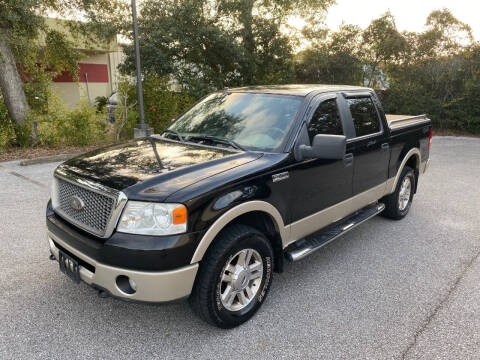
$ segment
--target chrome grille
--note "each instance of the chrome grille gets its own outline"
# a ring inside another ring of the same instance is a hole
[[[85,188],[59,178],[55,178],[56,186],[54,197],[56,197],[54,206],[55,210],[60,215],[79,227],[96,235],[100,236],[104,236],[115,206],[116,199],[112,197]],[[81,201],[81,208],[72,202],[74,198]]]

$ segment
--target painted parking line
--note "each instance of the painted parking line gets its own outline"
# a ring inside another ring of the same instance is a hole
[[[20,178],[31,183],[41,187],[43,188],[47,188],[47,186],[39,182],[29,178],[4,166],[0,165],[0,170]]]

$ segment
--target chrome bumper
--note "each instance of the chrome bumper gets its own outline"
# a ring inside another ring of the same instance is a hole
[[[80,252],[49,232],[47,236],[51,252],[58,262],[59,256],[59,250],[55,244],[54,241],[62,247],[95,268],[94,272],[80,265],[79,267],[80,279],[91,286],[97,286],[107,291],[113,296],[133,300],[151,302],[164,302],[178,299],[190,295],[198,268],[198,263],[181,268],[169,271],[155,272],[139,271],[120,268],[102,264]],[[122,275],[126,276],[134,280],[137,286],[136,292],[132,294],[128,294],[120,289],[117,284],[117,277]]]

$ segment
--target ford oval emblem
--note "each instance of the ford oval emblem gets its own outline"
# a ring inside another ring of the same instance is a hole
[[[79,197],[75,195],[70,198],[70,204],[71,208],[76,209],[74,210],[80,211],[84,209],[85,205],[84,201]]]

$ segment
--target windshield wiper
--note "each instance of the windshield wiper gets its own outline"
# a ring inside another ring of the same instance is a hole
[[[164,133],[169,133],[173,134],[178,137],[178,138],[180,142],[184,142],[184,139],[183,138],[178,131],[169,129],[167,129],[162,132]]]
[[[215,136],[205,135],[191,135],[193,136],[189,136],[189,139],[193,138],[203,140],[203,139],[208,140],[215,142],[229,145],[234,148],[238,150],[246,151],[244,148],[237,143],[232,140],[225,138]]]

